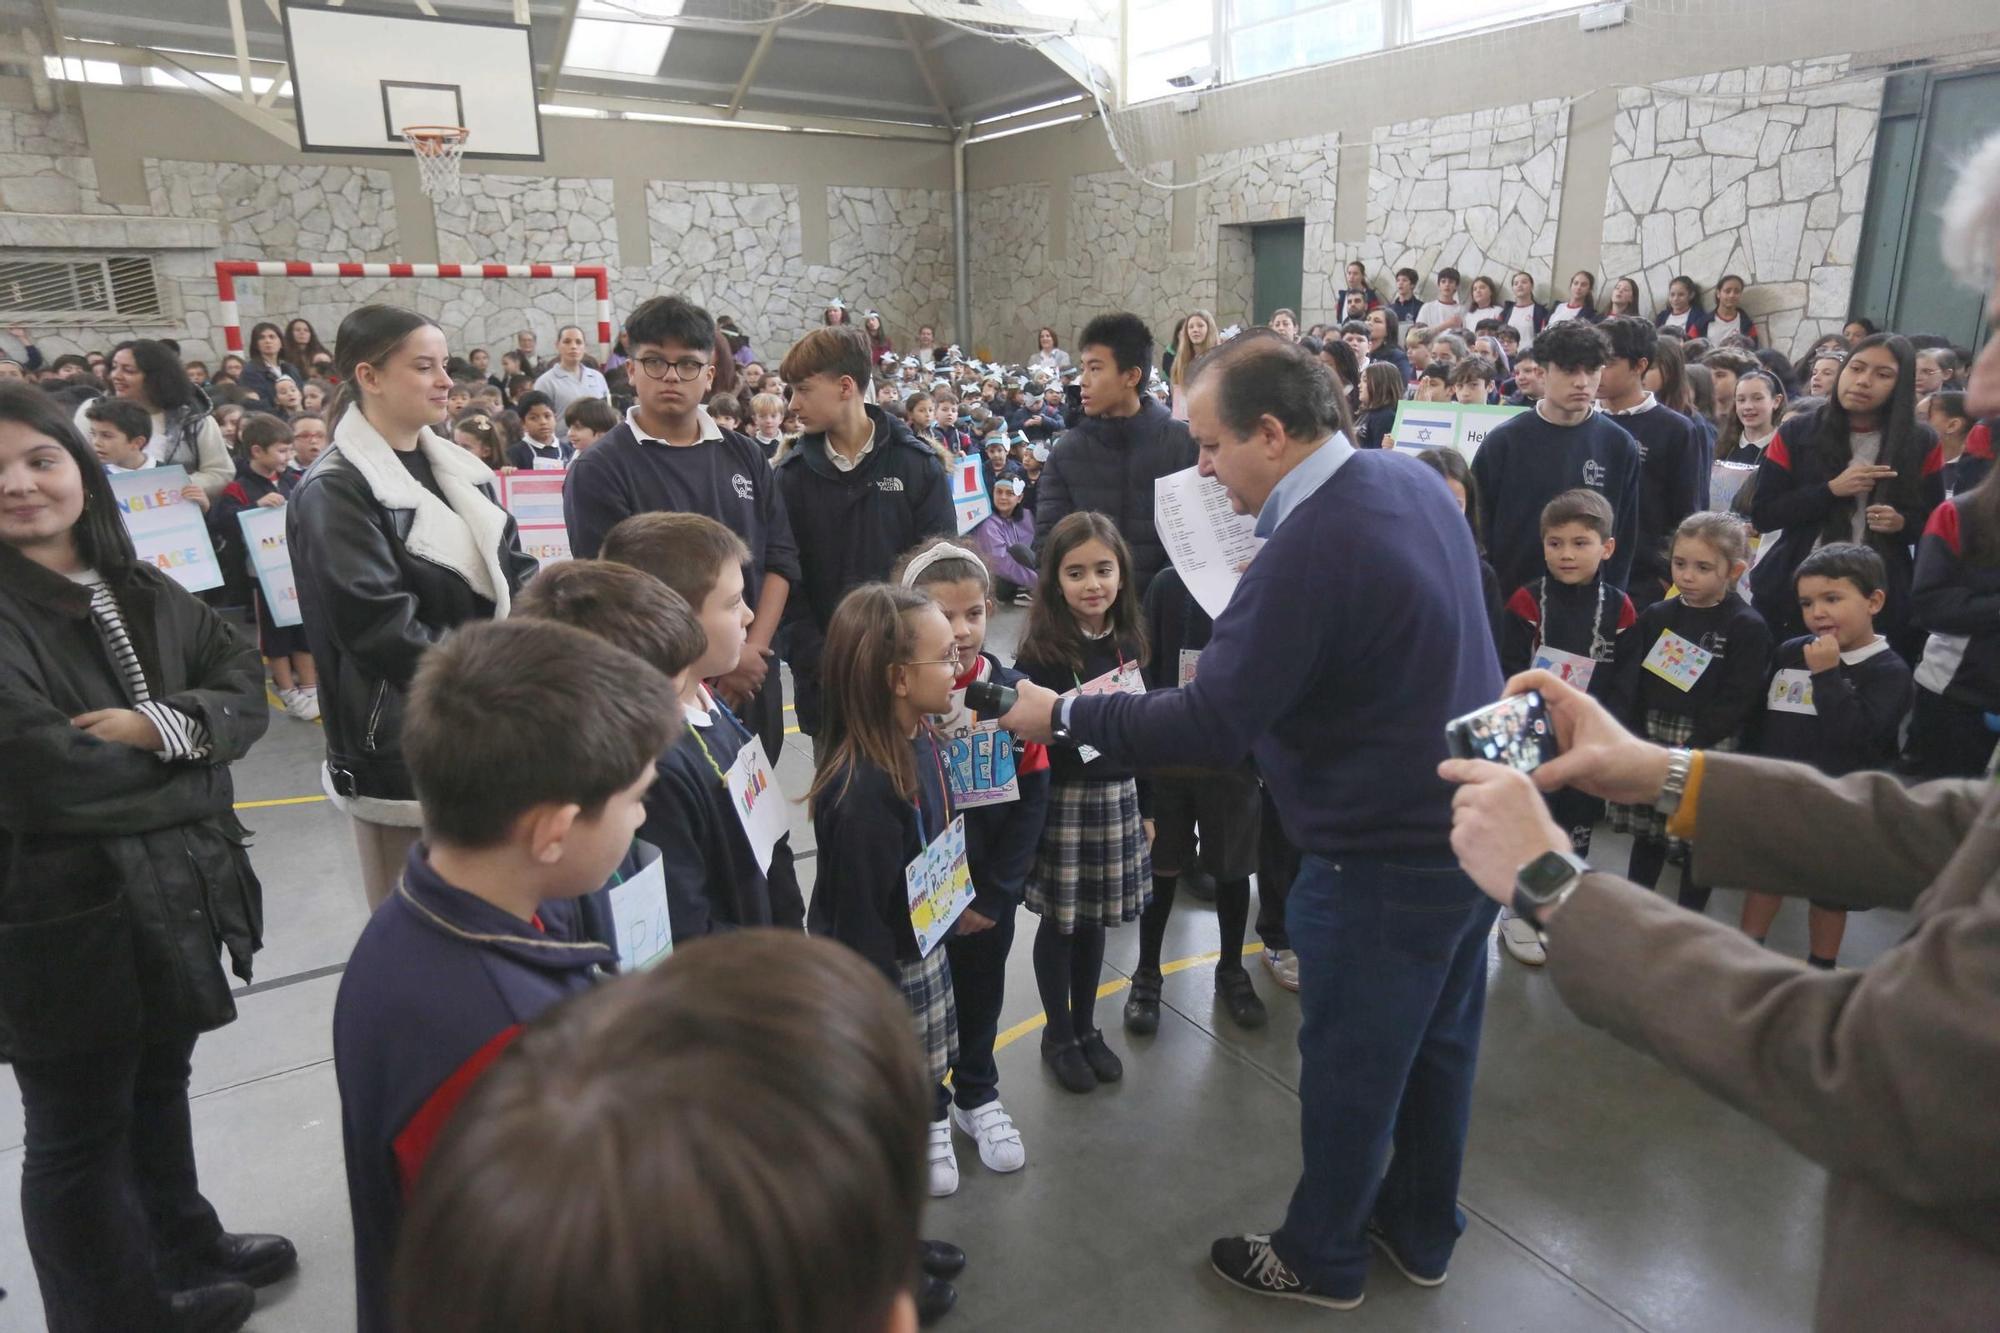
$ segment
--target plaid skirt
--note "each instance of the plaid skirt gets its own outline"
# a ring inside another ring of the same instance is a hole
[[[940,943],[927,958],[899,964],[901,993],[911,1010],[915,1033],[923,1050],[930,1079],[935,1084],[942,1083],[959,1053],[959,1037],[956,1001],[945,947]]]
[[[1687,844],[1680,839],[1669,836],[1666,829],[1668,820],[1653,804],[1631,805],[1608,803],[1606,809],[1609,825],[1614,831],[1630,833],[1636,841],[1665,842],[1670,853],[1678,856],[1686,851]],[[1645,715],[1645,733],[1648,740],[1671,747],[1687,747],[1693,733],[1693,717],[1649,708]],[[1735,738],[1727,738],[1705,748],[1725,752],[1737,749]]]
[[[1127,778],[1105,781],[1082,780],[1056,783],[1051,793],[1042,836],[1025,891],[1025,906],[1054,923],[1062,934],[1070,934],[1079,926],[1114,927],[1138,919],[1152,895],[1152,866],[1134,780]]]

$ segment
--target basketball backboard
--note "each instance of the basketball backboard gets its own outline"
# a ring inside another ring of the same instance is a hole
[[[399,130],[408,125],[460,125],[469,129],[466,158],[540,160],[544,155],[528,26],[494,21],[427,17],[413,13],[285,2],[282,8],[301,150],[346,153],[408,153]]]

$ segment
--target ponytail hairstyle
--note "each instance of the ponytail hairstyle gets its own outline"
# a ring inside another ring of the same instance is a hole
[[[1063,518],[1050,533],[1039,567],[1037,596],[1030,610],[1028,627],[1017,652],[1017,658],[1069,668],[1073,673],[1083,670],[1086,640],[1061,590],[1061,567],[1069,553],[1092,539],[1101,542],[1112,552],[1119,569],[1119,591],[1107,614],[1107,628],[1115,642],[1132,647],[1135,659],[1142,667],[1149,657],[1149,645],[1133,575],[1133,562],[1129,547],[1107,515],[1092,511],[1077,511]]]
[[[1765,369],[1743,371],[1738,377],[1737,388],[1748,382],[1763,382],[1775,400],[1770,427],[1775,431],[1781,418],[1788,395],[1775,375]],[[1724,458],[1741,445],[1743,433],[1741,420],[1733,405],[1720,431],[1715,453],[1718,459]]]
[[[1669,551],[1682,540],[1699,541],[1711,547],[1729,565],[1747,562],[1750,554],[1748,524],[1736,514],[1722,511],[1703,511],[1691,514],[1681,521],[1676,530]]]
[[[828,625],[822,659],[822,722],[815,746],[818,763],[807,801],[840,800],[860,764],[874,765],[888,775],[899,798],[914,801],[919,797],[918,775],[910,745],[896,723],[894,713],[894,673],[904,670],[916,643],[916,616],[934,605],[925,593],[883,582],[859,586],[844,596]]]
[[[386,304],[371,304],[356,308],[343,318],[336,335],[336,369],[341,383],[334,402],[327,406],[328,429],[332,432],[350,407],[358,405],[360,392],[355,382],[358,366],[379,364],[393,354],[412,333],[423,327],[438,327],[435,321],[413,310]]]

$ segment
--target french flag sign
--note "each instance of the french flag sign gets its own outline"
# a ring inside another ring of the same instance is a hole
[[[951,487],[956,516],[958,534],[962,536],[969,533],[994,512],[990,496],[985,483],[983,463],[979,458],[973,457],[958,461],[951,467]]]

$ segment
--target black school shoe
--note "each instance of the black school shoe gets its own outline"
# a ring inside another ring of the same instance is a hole
[[[202,1249],[186,1256],[169,1275],[175,1287],[183,1290],[215,1283],[241,1283],[254,1288],[267,1286],[287,1276],[298,1267],[297,1249],[289,1239],[278,1235],[247,1233],[243,1234],[223,1232]]]
[[[1271,1246],[1269,1235],[1251,1234],[1219,1238],[1211,1246],[1211,1264],[1217,1274],[1239,1289],[1254,1294],[1309,1303],[1336,1310],[1352,1310],[1362,1303],[1365,1292],[1344,1298],[1310,1286],[1286,1265]]]
[[[956,1276],[966,1268],[967,1258],[961,1247],[943,1241],[920,1239],[918,1243],[920,1266],[924,1272],[934,1277],[948,1279]]]
[[[1093,1029],[1080,1035],[1078,1043],[1084,1060],[1099,1083],[1112,1083],[1121,1080],[1123,1072],[1122,1062],[1108,1047],[1100,1030]]]
[[[1255,1029],[1264,1027],[1267,1020],[1267,1012],[1246,969],[1239,965],[1235,967],[1218,969],[1215,979],[1216,996],[1238,1028]]]
[[[956,1292],[951,1284],[928,1273],[920,1273],[915,1294],[919,1325],[926,1328],[952,1311],[956,1301]]]
[[[1095,1091],[1098,1082],[1077,1041],[1054,1041],[1045,1034],[1041,1042],[1041,1057],[1054,1073],[1060,1085],[1067,1091],[1080,1094]]]
[[[1136,1035],[1152,1035],[1157,1032],[1160,1019],[1160,1006],[1163,978],[1158,969],[1141,967],[1132,974],[1129,995],[1123,1009],[1123,1023],[1126,1030]]]
[[[169,1321],[167,1327],[177,1333],[234,1333],[246,1323],[254,1312],[256,1304],[255,1290],[242,1282],[222,1282],[173,1293],[169,1299]]]

